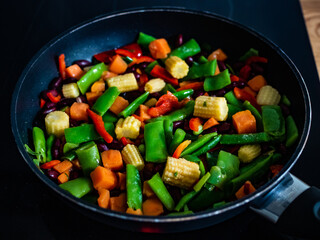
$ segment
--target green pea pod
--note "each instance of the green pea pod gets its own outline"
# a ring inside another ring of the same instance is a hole
[[[199,57],[198,62],[200,64],[208,62],[207,58],[202,55],[202,56]]]
[[[142,197],[141,182],[140,175],[138,170],[135,166],[131,164],[127,164],[126,167],[126,181],[127,197],[127,201],[128,207],[134,209],[134,210],[141,209],[142,207]]]
[[[195,39],[190,39],[190,40],[184,43],[184,44],[177,48],[173,50],[170,54],[170,56],[176,56],[184,60],[185,59],[188,57],[193,56],[197,54],[201,51],[201,49],[199,45],[196,41]]]
[[[230,91],[228,92],[223,96],[226,98],[227,102],[233,105],[239,107],[237,108],[243,109],[243,105],[241,101],[237,99],[233,92],[234,91]]]
[[[237,107],[239,106],[232,105],[234,104],[227,103],[228,109],[228,115],[227,120],[232,120],[232,116],[236,113],[241,111],[244,109]]]
[[[193,188],[195,190],[193,191],[199,192],[205,183],[207,182],[211,175],[210,172],[207,172],[207,173],[203,175],[199,181],[195,184]]]
[[[258,133],[238,134],[226,134],[222,135],[220,143],[221,144],[231,145],[236,144],[251,144],[265,142],[271,141],[269,135],[265,132],[260,132]]]
[[[284,118],[282,114],[281,107],[277,105],[270,105],[266,106],[262,106],[261,108],[262,112],[262,118],[263,128],[265,132],[269,134],[269,136],[271,136],[273,140],[277,140],[281,141],[284,140],[285,136],[285,122]]]
[[[195,156],[191,155],[184,155],[183,158],[189,161],[193,162],[200,163],[201,159]]]
[[[92,171],[101,164],[100,155],[99,151],[96,144],[92,141],[79,148],[75,151],[77,155],[83,172],[85,176],[89,176]]]
[[[152,62],[145,68],[145,72],[150,75],[150,73],[154,67],[155,65],[159,65],[159,64],[157,60]]]
[[[166,91],[170,91],[173,95],[177,96],[173,93],[176,93],[177,92],[175,88],[169,83],[167,83],[164,88],[160,91],[161,94],[165,94],[168,92]]]
[[[37,155],[37,160],[41,163],[45,163],[46,161],[46,141],[44,133],[42,129],[38,127],[33,127],[33,140],[35,151]]]
[[[102,116],[104,122],[109,122],[113,123],[118,121],[118,117],[112,113],[108,111]]]
[[[163,121],[164,125],[164,129],[166,141],[167,146],[170,146],[171,142],[173,138],[173,122],[167,119]]]
[[[146,101],[149,95],[149,92],[145,92],[128,105],[123,111],[119,113],[119,116],[123,116],[125,118],[133,114],[139,107],[142,104]]]
[[[224,200],[225,196],[225,192],[214,188],[211,191],[207,189],[209,188],[203,187],[195,197],[191,199],[191,200],[188,204],[189,209],[194,211],[198,211],[206,209],[210,207],[215,203]]]
[[[246,61],[249,57],[254,56],[258,56],[259,54],[258,50],[254,49],[255,48],[250,48],[244,55],[239,58],[239,61]]]
[[[193,191],[190,192],[184,195],[179,201],[175,207],[174,210],[179,212],[190,200],[196,196],[198,192],[193,190]]]
[[[213,61],[209,61],[205,63],[196,65],[193,65],[189,70],[188,75],[184,78],[181,80],[186,80],[195,79],[203,77],[207,77],[214,76],[216,69],[217,65],[217,61],[215,58]]]
[[[63,153],[66,154],[66,153],[79,147],[79,144],[72,143],[66,142],[63,147]]]
[[[290,147],[291,146],[295,143],[299,136],[298,129],[294,120],[292,116],[290,114],[286,119],[286,141],[285,143],[286,147]]]
[[[188,145],[188,147],[183,150],[181,154],[181,156],[187,155],[190,154],[205,145],[211,139],[217,135],[217,133],[215,132],[207,134],[206,134],[200,137],[195,141]]]
[[[220,142],[221,136],[222,135],[218,135],[214,137],[208,141],[206,145],[203,146],[191,154],[191,155],[195,156],[199,156],[207,152],[214,147]]]
[[[222,187],[225,183],[227,179],[227,176],[225,172],[218,166],[212,166],[210,170],[211,177],[207,180],[207,183],[211,184],[221,189]]]
[[[101,116],[103,116],[112,105],[115,101],[118,96],[119,96],[120,92],[118,88],[116,87],[110,87],[99,97],[91,108],[91,110],[92,110]]]
[[[239,176],[239,168],[240,162],[238,157],[237,156],[225,151],[221,150],[219,153],[217,162],[217,166],[221,169],[222,173],[223,171],[226,175],[226,181],[228,181],[237,176],[238,174]]]
[[[91,182],[90,178],[84,177],[80,177],[73,180],[70,180],[58,186],[67,191],[74,196],[78,198],[80,198],[84,196],[93,190],[92,182]]]
[[[55,135],[51,134],[53,135],[51,135],[47,138],[46,145],[46,162],[48,162],[52,160],[52,147],[55,139]]]
[[[172,154],[179,145],[181,143],[182,143],[186,135],[186,132],[180,128],[176,130],[173,136],[173,138],[170,145],[169,146],[169,153]]]
[[[149,44],[153,41],[157,39],[152,36],[147,34],[146,34],[142,32],[139,32],[138,36],[137,43],[145,49],[148,49]]]
[[[219,90],[231,84],[231,81],[229,71],[230,70],[226,69],[225,70],[216,75],[212,76],[206,77],[204,81],[204,86],[203,86],[205,91],[214,91]]]
[[[183,90],[173,93],[173,95],[177,97],[180,102],[182,100],[193,95],[194,91],[193,89],[186,89],[188,90]]]
[[[107,68],[105,64],[103,63],[99,63],[94,66],[85,74],[77,81],[77,84],[82,94],[85,94],[92,84],[98,80],[99,80],[103,72],[107,70]]]
[[[169,211],[173,210],[175,206],[175,203],[172,197],[165,186],[160,176],[159,172],[158,171],[149,181],[148,179],[148,183],[151,188],[159,199],[163,204]]]
[[[168,156],[166,142],[164,127],[163,125],[164,125],[162,121],[158,121],[158,122],[149,123],[145,125],[144,131],[144,135],[146,154],[145,153],[146,159],[144,159],[148,162],[165,162]]]

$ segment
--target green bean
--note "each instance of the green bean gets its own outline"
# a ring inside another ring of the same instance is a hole
[[[46,161],[46,142],[44,133],[42,129],[38,127],[33,127],[33,140],[35,151],[37,158],[37,160],[41,163],[45,163]]]
[[[125,118],[133,114],[139,107],[142,104],[146,101],[149,95],[149,92],[145,92],[128,105],[123,111],[119,113],[119,116],[123,116]]]
[[[118,88],[116,87],[110,87],[99,97],[91,108],[91,110],[92,110],[101,116],[103,116],[112,105],[115,101],[118,96],[119,96],[120,92]]]

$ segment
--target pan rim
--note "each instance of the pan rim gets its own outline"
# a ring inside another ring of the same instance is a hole
[[[106,216],[111,217],[138,222],[155,223],[162,223],[183,222],[202,219],[225,213],[249,204],[269,191],[281,181],[294,165],[300,156],[307,142],[311,126],[311,118],[312,114],[310,96],[305,82],[301,74],[296,66],[283,50],[265,36],[255,30],[236,21],[212,12],[195,10],[178,7],[149,7],[147,8],[132,8],[124,10],[116,11],[98,16],[78,24],[70,28],[63,32],[43,46],[31,59],[21,74],[16,84],[12,98],[10,114],[11,116],[11,128],[20,153],[24,160],[35,174],[49,187],[56,193],[61,196],[72,204],[76,204],[80,207]],[[62,190],[58,185],[54,183],[46,176],[42,174],[32,162],[30,157],[24,149],[23,144],[18,132],[17,124],[15,115],[18,96],[25,78],[32,67],[37,61],[46,51],[46,50],[60,41],[70,34],[89,25],[112,18],[133,14],[138,14],[144,12],[175,12],[212,18],[238,27],[256,37],[274,50],[290,67],[299,83],[304,99],[304,106],[306,110],[304,118],[305,124],[302,130],[300,140],[294,153],[290,158],[280,173],[261,187],[254,193],[242,199],[234,201],[221,208],[215,210],[211,209],[184,216],[163,216],[157,217],[132,215],[103,209],[97,206],[77,198]]]

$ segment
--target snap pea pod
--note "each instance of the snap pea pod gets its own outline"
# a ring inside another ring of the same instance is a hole
[[[212,91],[219,90],[231,84],[231,81],[229,71],[230,70],[226,69],[225,70],[216,75],[206,77],[204,81],[204,86],[203,86],[205,91]]]
[[[292,116],[290,114],[286,119],[286,141],[285,143],[286,147],[289,147],[293,145],[296,141],[299,135],[297,127],[295,122]]]
[[[224,144],[228,145],[235,144],[249,144],[265,142],[271,141],[269,135],[265,132],[260,132],[258,133],[239,134],[226,134],[222,135],[221,139],[220,144]]]
[[[169,55],[172,56],[176,56],[184,60],[185,59],[188,57],[193,56],[197,54],[201,51],[201,49],[199,45],[196,41],[195,39],[190,39],[190,40],[184,43],[184,44],[177,48],[172,51]]]
[[[159,92],[162,94],[166,94],[167,92],[168,91],[169,91],[174,94],[175,96],[174,92],[175,94],[177,92],[175,88],[169,83],[167,83],[164,88]]]
[[[146,101],[149,95],[149,92],[145,92],[128,105],[123,111],[119,113],[119,116],[121,116],[125,118],[133,114],[139,107],[142,104]]]
[[[181,154],[181,156],[187,155],[190,154],[192,155],[192,152],[196,151],[198,149],[203,146],[211,139],[218,134],[215,132],[212,133],[206,134],[200,137],[195,141],[188,145],[188,147],[183,150]]]
[[[54,143],[55,137],[56,136],[52,134],[50,135],[49,136],[46,141],[46,162],[48,162],[52,160],[52,147]]]
[[[284,140],[285,136],[285,122],[284,118],[282,114],[281,107],[277,105],[270,105],[266,106],[262,106],[261,108],[262,112],[262,118],[263,128],[265,132],[269,134],[269,136],[271,136],[273,140],[280,140],[278,141]]]
[[[33,141],[36,155],[38,162],[43,163],[47,162],[46,161],[46,141],[44,133],[42,129],[38,127],[33,127]]]
[[[72,143],[66,142],[63,147],[63,153],[65,154],[70,151],[79,147],[79,144]]]
[[[108,111],[102,116],[103,121],[105,122],[109,122],[113,123],[118,121],[118,117],[116,116],[112,113]]]
[[[101,164],[100,155],[99,151],[96,144],[92,141],[88,143],[81,147],[76,150],[75,151],[79,160],[81,167],[82,170],[85,176],[89,176],[91,172],[92,171]]]
[[[206,63],[195,65],[192,66],[189,70],[188,75],[184,78],[181,80],[186,80],[195,79],[199,78],[204,77],[214,76],[216,70],[217,64],[217,60],[215,59],[216,60],[206,62]]]
[[[195,156],[191,155],[184,155],[183,158],[189,161],[198,163],[202,160],[201,159]]]
[[[188,90],[183,90],[173,93],[173,95],[177,97],[180,102],[182,100],[193,95],[194,91],[193,89],[186,89]]]
[[[91,108],[91,110],[92,110],[101,116],[103,116],[112,105],[115,101],[118,96],[119,96],[120,92],[118,88],[116,87],[110,87],[99,97]]]
[[[67,191],[74,196],[78,198],[80,198],[84,196],[93,190],[92,182],[91,182],[90,178],[84,177],[80,177],[73,180],[70,180],[58,186]]]
[[[99,80],[103,72],[107,70],[107,68],[105,64],[103,63],[99,63],[94,66],[85,74],[77,81],[77,84],[82,94],[85,94],[91,85],[98,80]]]
[[[150,73],[154,67],[154,66],[159,65],[159,64],[157,60],[152,62],[145,68],[145,72],[148,74],[150,74]]]
[[[243,105],[241,101],[237,99],[233,92],[234,91],[230,91],[228,92],[223,96],[226,98],[227,102],[240,108],[243,109]]]
[[[191,100],[183,107],[167,115],[158,117],[157,118],[153,118],[147,121],[147,122],[151,122],[162,121],[166,119],[170,120],[173,122],[183,120],[193,113],[195,101],[193,100]]]
[[[138,39],[137,38],[137,43],[145,49],[148,49],[149,44],[153,41],[157,39],[152,36],[147,34],[146,34],[142,32],[139,32]]]
[[[95,129],[95,126],[92,124],[84,124],[79,126],[65,129],[65,134],[66,142],[73,143],[77,144],[90,141],[95,140],[101,139],[101,137]],[[106,130],[111,136],[115,137],[114,128],[114,127],[113,123],[109,122],[105,122],[104,125]]]
[[[205,187],[204,186],[195,197],[191,199],[189,203],[188,204],[189,209],[193,211],[198,211],[203,210],[210,207],[215,203],[224,200],[225,196],[225,192],[213,187],[214,188],[209,190],[209,189]]]
[[[196,196],[198,192],[193,190],[194,191],[191,191],[184,195],[179,201],[175,207],[174,210],[178,212],[194,197]]]
[[[165,186],[160,176],[159,172],[155,174],[148,182],[149,185],[156,195],[167,209],[170,211],[174,209],[175,205],[175,203],[172,197]]]
[[[238,106],[228,103],[227,102],[228,109],[228,113],[227,120],[232,120],[232,116],[236,113],[242,111],[243,109],[238,107]]]
[[[225,172],[223,172],[221,168],[218,166],[212,166],[210,170],[211,177],[207,180],[207,183],[212,184],[214,186],[219,187],[217,188],[221,189],[223,185],[226,181],[227,180],[227,176]]]
[[[258,56],[259,54],[258,50],[254,49],[255,48],[250,48],[244,55],[239,58],[239,61],[246,61],[249,57],[254,56]]]
[[[170,146],[171,142],[173,138],[173,122],[167,119],[166,119],[163,121],[164,125],[164,129],[166,141],[167,146]]]
[[[181,143],[182,143],[186,135],[186,132],[180,128],[176,130],[174,134],[171,142],[169,146],[169,153],[172,154],[179,145]]]
[[[203,186],[207,181],[210,177],[211,176],[210,172],[207,172],[207,173],[203,175],[199,181],[195,184],[193,188],[195,190],[193,191],[199,192]]]
[[[134,210],[141,209],[142,205],[142,197],[141,182],[140,175],[138,170],[135,166],[131,164],[127,164],[126,167],[126,181],[127,197],[127,201],[128,207],[134,209]]]
[[[223,173],[224,172],[226,175],[226,179],[224,180],[228,181],[239,175],[239,168],[240,162],[238,157],[237,156],[225,151],[221,150],[219,153],[217,163],[217,167],[219,167]]]
[[[144,131],[145,149],[145,160],[148,162],[165,162],[168,156],[167,149],[165,134],[163,121],[159,121],[157,122],[149,123],[145,125]]]
[[[220,142],[221,136],[222,135],[218,135],[214,137],[208,141],[206,145],[203,146],[194,152],[190,154],[194,156],[199,156],[207,152],[214,147]]]
[[[198,62],[200,64],[208,62],[207,58],[202,55],[202,56],[199,57]]]

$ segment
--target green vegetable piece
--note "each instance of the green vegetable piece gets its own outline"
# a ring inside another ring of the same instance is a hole
[[[229,103],[227,103],[228,109],[228,115],[227,120],[232,120],[232,116],[236,113],[243,110],[244,109],[240,108],[239,107]]]
[[[160,176],[159,172],[158,171],[149,181],[148,179],[148,184],[159,199],[169,211],[172,211],[174,209],[175,205],[175,203],[172,197],[165,186]]]
[[[141,182],[140,175],[138,170],[135,166],[131,164],[127,164],[126,167],[126,181],[127,197],[127,201],[128,207],[134,209],[134,210],[141,209],[142,207],[142,197]]]
[[[127,56],[122,57],[122,59],[128,64],[132,63],[133,61],[133,59]]]
[[[208,77],[205,78],[204,82],[204,86],[203,86],[205,91],[212,91],[219,90],[231,84],[231,81],[229,71],[230,70],[226,69],[225,70],[216,75]]]
[[[37,127],[33,127],[33,142],[36,155],[38,162],[43,163],[47,162],[46,161],[46,141],[45,137],[44,132],[41,128]]]
[[[193,197],[197,195],[198,192],[193,190],[194,191],[189,192],[182,197],[179,201],[175,208],[174,209],[174,210],[179,212]]]
[[[173,212],[168,214],[167,216],[179,216],[184,215],[193,214],[194,212],[190,210],[186,210],[188,211],[178,212]]]
[[[285,122],[284,118],[282,114],[281,107],[277,105],[270,105],[266,106],[262,106],[261,108],[262,112],[262,119],[263,127],[264,131],[270,135],[274,140],[284,140],[285,134]]]
[[[227,176],[225,172],[218,166],[213,166],[212,168],[211,166],[210,173],[211,175],[207,182],[221,189],[224,184],[227,180]]]
[[[107,70],[107,68],[105,64],[103,63],[99,63],[94,66],[85,74],[77,81],[77,84],[82,94],[85,94],[92,84],[98,80],[99,80],[103,72]]]
[[[172,51],[169,55],[172,56],[176,56],[184,60],[185,59],[188,57],[193,56],[197,54],[201,51],[201,49],[199,45],[196,41],[195,39],[190,39],[190,40],[184,43],[184,44],[177,48]]]
[[[74,196],[78,198],[81,198],[92,191],[93,189],[92,183],[90,179],[91,178],[84,177],[80,177],[73,180],[70,180],[58,186],[67,191]]]
[[[222,202],[218,202],[213,204],[213,208],[219,208],[227,204],[226,203],[225,201],[220,201]]]
[[[225,151],[221,150],[219,153],[218,158],[217,165],[221,170],[223,172],[226,174],[226,181],[227,181],[239,175],[239,168],[240,162],[238,157],[237,156]]]
[[[193,188],[195,190],[193,191],[199,192],[203,186],[207,181],[210,177],[211,176],[210,172],[208,172],[203,176],[202,176],[200,180],[195,184]]]
[[[101,165],[100,154],[96,144],[92,141],[82,146],[75,151],[78,157],[84,176],[89,176],[92,171],[97,167],[100,165]]]
[[[295,143],[299,136],[298,129],[294,120],[292,116],[290,114],[286,119],[286,141],[285,143],[286,147],[290,147]]]
[[[239,58],[239,61],[246,61],[249,57],[254,56],[258,56],[259,54],[258,50],[254,49],[255,48],[250,48],[244,55]]]
[[[126,107],[123,111],[119,113],[119,116],[121,116],[125,118],[133,114],[139,107],[142,104],[146,101],[149,95],[149,92],[145,92],[137,98]]]
[[[183,158],[189,161],[199,163],[200,165],[200,160],[201,162],[200,158],[197,157],[192,155],[184,155]]]
[[[46,162],[48,162],[52,160],[52,147],[54,143],[55,137],[56,136],[52,134],[47,138],[46,143]]]
[[[144,132],[144,136],[146,152],[145,160],[148,162],[156,162],[158,163],[167,161],[166,160],[168,155],[167,150],[165,134],[163,123],[162,121],[158,121],[158,122],[149,123],[145,125]]]
[[[210,207],[215,203],[224,200],[225,196],[225,192],[223,191],[214,189],[214,187],[210,192],[207,187],[203,187],[195,197],[191,199],[189,203],[188,204],[189,209],[193,211],[198,211],[206,209]]]
[[[109,122],[113,123],[118,121],[118,117],[114,114],[111,112],[107,111],[102,117],[104,122]]]
[[[205,175],[206,171],[204,164],[202,160],[201,159],[199,163],[200,177],[201,177]]]
[[[177,97],[179,101],[180,101],[188,97],[193,96],[191,95],[195,92],[194,91],[193,89],[186,89],[188,90],[183,90],[173,93],[173,95]]]
[[[236,106],[241,109],[243,109],[243,105],[241,101],[237,99],[233,92],[234,91],[230,91],[228,92],[224,95],[225,99],[226,97],[227,103],[233,104],[232,105]]]
[[[152,36],[147,34],[146,34],[142,32],[139,32],[138,39],[137,38],[137,43],[145,49],[148,49],[149,44],[153,41],[157,39]]]
[[[214,76],[216,69],[217,65],[217,61],[215,58],[213,61],[209,61],[205,63],[201,64],[194,65],[190,68],[187,76],[182,79],[184,80],[197,79],[197,78]]]
[[[169,153],[172,154],[173,154],[175,150],[179,145],[181,143],[182,143],[185,138],[186,134],[186,132],[182,129],[178,128],[175,132],[173,136],[172,140],[169,146]]]
[[[291,102],[287,96],[286,95],[282,95],[281,98],[280,102],[289,107],[290,105],[291,107]]]
[[[216,150],[212,152],[208,152],[206,153],[206,157],[208,168],[209,169],[211,169],[211,167],[216,165],[217,163],[218,156],[219,152],[220,151]]]
[[[260,132],[258,133],[238,134],[226,134],[222,135],[220,142],[220,144],[224,144],[228,145],[235,144],[250,144],[266,142],[270,141],[270,139],[269,135],[265,132]]]
[[[244,108],[248,110],[252,113],[256,120],[256,123],[258,132],[263,131],[263,128],[262,117],[259,111],[252,105],[251,104],[248,100],[245,100],[243,104]]]
[[[195,141],[188,145],[187,148],[184,149],[181,154],[182,158],[185,155],[191,154],[203,146],[210,141],[213,137],[217,136],[217,133],[215,132],[207,134],[206,134],[200,137]]]
[[[199,57],[198,62],[199,64],[206,63],[208,62],[207,58],[202,55],[202,56]]]
[[[167,119],[166,118],[163,122],[164,126],[164,129],[166,141],[167,146],[170,146],[171,142],[173,138],[173,122]]]
[[[92,110],[101,116],[103,116],[115,101],[118,96],[119,96],[120,92],[118,88],[116,87],[110,87],[99,97],[91,108],[91,110]]]
[[[225,64],[227,68],[230,72],[231,74],[235,75],[235,71],[233,69],[229,64]]]
[[[194,152],[190,154],[194,156],[199,156],[207,152],[211,149],[215,147],[220,141],[221,137],[221,135],[218,135],[214,137],[208,141],[206,145],[203,146]]]
[[[166,94],[167,92],[168,91],[169,91],[174,94],[175,96],[174,92],[175,94],[177,92],[175,88],[169,83],[167,83],[164,88],[159,92],[162,94]]]
[[[79,147],[79,144],[72,143],[66,142],[63,147],[63,153],[65,154],[70,151]]]
[[[158,61],[156,61],[158,60],[154,61],[149,64],[148,65],[145,69],[145,72],[150,75],[150,73],[154,67],[155,65],[159,65]]]
[[[138,149],[143,156],[145,153],[145,145],[144,144],[140,144],[138,147]]]

